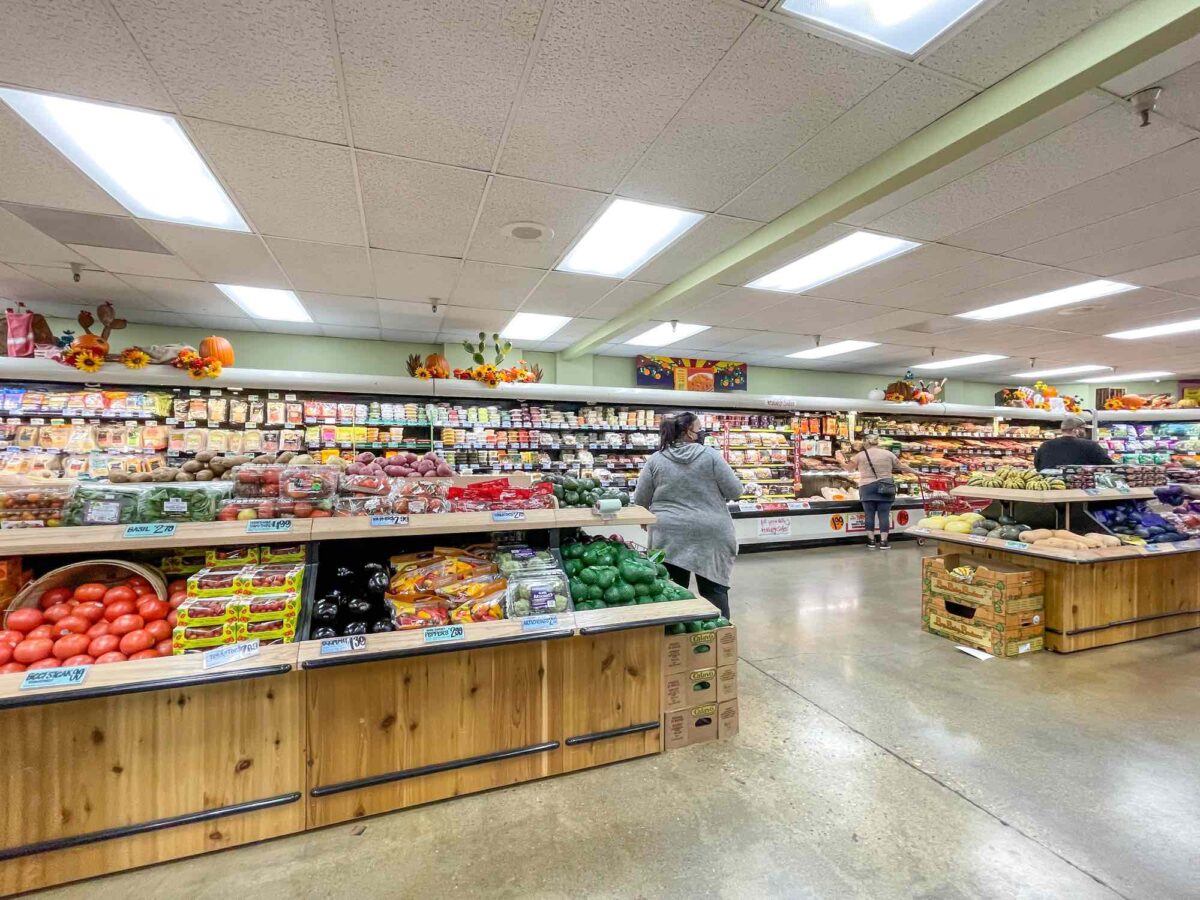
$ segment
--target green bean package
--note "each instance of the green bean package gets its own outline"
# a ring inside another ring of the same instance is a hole
[[[70,526],[99,525],[117,525],[137,522],[140,495],[151,487],[147,484],[80,484],[64,509],[63,524]]]
[[[229,496],[231,484],[222,482],[147,484],[148,489],[141,495],[138,507],[137,520],[144,523],[161,522],[209,522],[215,520],[219,501]]]

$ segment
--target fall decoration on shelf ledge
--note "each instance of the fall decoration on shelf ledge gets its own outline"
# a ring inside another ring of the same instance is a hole
[[[1004,389],[995,395],[995,402],[998,406],[1035,409],[1059,413],[1077,413],[1081,411],[1082,401],[1079,397],[1060,395],[1057,388],[1040,380],[1031,385]]]
[[[226,338],[218,336],[209,336],[202,340],[199,347],[199,355],[216,359],[222,366],[233,366],[235,357],[232,345]]]
[[[144,350],[135,346],[130,346],[121,351],[118,357],[118,361],[127,368],[136,370],[144,368],[150,363],[151,359],[150,355]]]
[[[456,368],[452,370],[446,357],[439,354],[431,354],[423,358],[418,354],[411,354],[406,361],[406,368],[410,376],[423,380],[454,378],[458,380],[469,380],[491,387],[504,383],[531,383],[540,382],[544,376],[542,369],[523,360],[516,366],[501,368],[505,356],[511,349],[511,344],[507,342],[501,343],[499,333],[491,335],[493,346],[493,362],[488,363],[485,354],[487,347],[487,334],[480,331],[478,344],[466,341],[462,344],[476,365],[466,369]]]
[[[412,354],[407,358],[406,367],[409,375],[423,380],[436,379],[450,378],[450,367],[447,359],[439,354],[431,354],[423,359],[419,354]]]
[[[222,363],[217,358],[210,356],[202,356],[190,347],[183,347],[179,351],[172,365],[187,372],[192,379],[217,378],[222,373]]]

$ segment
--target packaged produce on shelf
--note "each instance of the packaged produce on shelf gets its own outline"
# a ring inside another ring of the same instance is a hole
[[[177,654],[212,649],[216,647],[239,642],[238,623],[231,620],[217,624],[189,626],[178,626],[172,631],[171,642],[173,653]]]
[[[219,501],[229,495],[231,486],[227,483],[217,482],[184,483],[149,485],[140,495],[137,515],[140,522],[210,522],[216,519]]]
[[[263,545],[258,548],[259,561],[263,564],[271,564],[304,562],[306,558],[306,546],[301,543],[296,544],[273,544]]]
[[[55,527],[63,525],[64,511],[75,489],[74,482],[27,485],[0,485],[0,528]]]
[[[63,524],[70,526],[109,525],[123,525],[137,522],[140,496],[146,486],[137,484],[101,484],[79,483],[63,508]]]
[[[158,562],[158,567],[164,574],[173,575],[191,575],[211,564],[206,561],[206,548],[180,548],[178,551],[164,555]]]
[[[264,565],[260,564],[243,567],[234,575],[233,588],[235,593],[248,595],[261,594],[276,594],[286,592],[301,593],[305,567],[301,564],[284,564]]]
[[[549,569],[555,569],[559,566],[552,552],[548,550],[537,550],[527,547],[513,547],[496,551],[493,561],[503,576],[510,577],[517,576],[528,572]]]
[[[227,595],[190,599],[183,602],[175,609],[177,626],[211,625],[238,621],[237,607],[238,599],[234,594]]]
[[[219,566],[217,567],[206,567],[189,576],[186,583],[186,594],[190,598],[233,597],[237,592],[235,588],[235,580],[238,574],[248,567],[244,566]]]
[[[316,465],[289,465],[283,469],[279,479],[280,498],[286,500],[315,502],[332,499],[337,490],[338,471],[337,467]]]
[[[568,588],[577,610],[585,610],[692,598],[690,591],[671,582],[666,566],[617,540],[596,539],[589,542],[569,542],[562,546],[563,569],[568,579]]]
[[[550,485],[550,489],[562,507],[587,508],[592,506],[600,499],[614,499],[619,501],[622,507],[629,506],[630,498],[627,492],[602,486],[598,480],[587,478],[575,478],[570,476],[548,475],[542,483]]]
[[[229,547],[214,547],[205,549],[203,558],[205,566],[214,567],[239,567],[259,563],[261,559],[260,546],[231,546]]]
[[[529,570],[509,579],[507,588],[506,613],[509,618],[566,612],[571,607],[569,582],[565,574],[557,569]]]
[[[521,510],[550,509],[554,507],[554,497],[551,485],[544,481],[529,488],[521,488],[511,485],[506,477],[487,481],[449,488],[447,494],[453,512],[467,512],[497,510]]]
[[[1069,488],[1076,489],[1099,488],[1120,490],[1124,487],[1152,487],[1167,483],[1167,475],[1160,466],[1116,465],[1114,466],[1063,466],[1061,476]]]
[[[389,599],[403,599],[432,592],[461,580],[498,571],[496,565],[484,559],[465,555],[444,555],[430,550],[392,556],[389,560],[391,574],[387,582],[386,589]]]
[[[335,568],[331,577],[321,576],[321,586],[317,593],[312,615],[312,638],[319,639],[348,635],[389,632],[396,629],[393,608],[385,598],[388,582],[388,569],[378,562],[368,562],[355,569],[342,566]]]

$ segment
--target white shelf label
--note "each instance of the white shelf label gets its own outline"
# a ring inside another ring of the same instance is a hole
[[[202,669],[206,670],[259,655],[260,649],[260,643],[258,638],[250,641],[220,647],[203,653]]]
[[[407,515],[402,515],[388,514],[386,515],[374,515],[370,516],[370,527],[391,527],[406,526],[410,523]]]
[[[83,683],[89,670],[89,666],[73,666],[27,671],[19,687],[20,690],[36,690],[57,687],[70,687],[77,686]]]
[[[123,536],[127,539],[169,537],[174,536],[177,526],[173,523],[127,524]]]
[[[248,521],[246,527],[246,534],[272,534],[287,533],[291,531],[293,526],[293,520],[285,518],[275,518],[273,519],[256,519]]]
[[[319,653],[322,656],[341,653],[360,651],[366,649],[366,635],[352,635],[334,638],[324,639],[320,642]]]
[[[493,511],[491,517],[493,522],[499,523],[520,521],[524,521],[526,517],[524,511]]]
[[[966,539],[970,542],[978,544],[986,544],[988,540],[987,536],[975,535],[968,535]]]
[[[423,643],[428,644],[457,641],[464,639],[465,631],[463,625],[448,625],[425,628],[423,632]]]

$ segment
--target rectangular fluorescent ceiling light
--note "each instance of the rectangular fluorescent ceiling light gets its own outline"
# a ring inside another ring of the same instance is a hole
[[[917,248],[920,243],[887,236],[860,231],[832,243],[781,268],[750,282],[747,287],[758,289],[792,293],[798,293],[832,281]]]
[[[1105,337],[1126,340],[1131,340],[1167,336],[1200,330],[1200,319],[1194,319],[1185,321],[1118,332],[1105,335]]]
[[[245,232],[250,229],[174,117],[158,113],[0,87],[0,98],[46,139],[136,217]]]
[[[878,342],[847,340],[816,347],[787,355],[788,358],[803,359],[820,359],[844,354],[877,346]]]
[[[686,232],[704,217],[701,213],[618,198],[614,200],[600,217],[574,246],[557,268],[563,271],[623,278],[628,276]]]
[[[511,341],[539,341],[547,339],[571,321],[571,317],[531,313],[517,313],[509,322],[501,332],[501,337]]]
[[[988,321],[1002,319],[1042,311],[1121,293],[1136,290],[1138,286],[1106,280],[1095,280],[1086,283],[964,313],[958,314],[958,317]]]
[[[1112,366],[1094,365],[1079,365],[1075,366],[1032,372],[1022,372],[1014,373],[1009,377],[1031,379],[1037,379],[1077,374],[1112,369]]]
[[[1082,383],[1114,383],[1153,380],[1172,376],[1174,373],[1166,371],[1146,371],[1138,372],[1117,374],[1081,379]]]
[[[955,358],[911,366],[915,370],[939,370],[969,366],[1006,359],[1004,355],[980,354]]]
[[[251,317],[266,320],[297,322],[312,322],[311,317],[294,293],[289,290],[274,289],[235,285],[217,284],[216,286]]]
[[[779,8],[800,17],[913,57],[925,46],[985,0],[784,0]]]
[[[628,345],[653,346],[665,346],[707,330],[711,326],[692,324],[664,322],[625,342]]]

